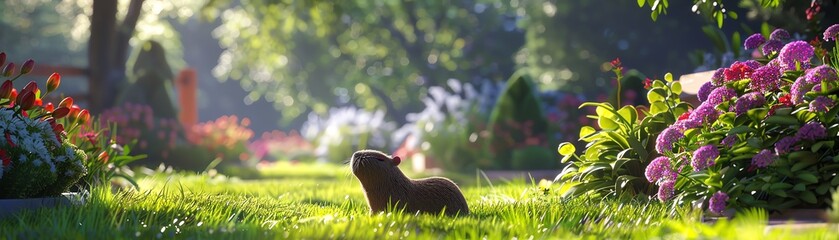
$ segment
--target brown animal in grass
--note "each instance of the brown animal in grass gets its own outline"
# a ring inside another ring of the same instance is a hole
[[[406,212],[413,213],[419,212],[436,214],[442,212],[447,215],[468,214],[469,210],[465,199],[457,185],[449,179],[441,177],[434,177],[414,180],[406,177],[398,167],[402,160],[397,156],[391,157],[381,152],[373,150],[361,150],[353,154],[350,164],[353,173],[360,181],[366,196],[370,209],[372,213],[387,211],[389,206],[396,210],[405,209]]]

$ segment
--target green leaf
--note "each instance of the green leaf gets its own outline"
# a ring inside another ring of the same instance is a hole
[[[812,191],[805,191],[798,194],[799,199],[807,203],[813,204],[817,203],[817,199],[815,195]]]
[[[667,94],[665,90],[660,88],[654,88],[647,92],[647,98],[650,103],[663,102],[665,99],[666,94]]]
[[[797,176],[800,179],[805,182],[813,184],[818,182],[818,177],[811,173],[807,172],[803,173],[802,173]]]
[[[568,142],[562,142],[558,147],[558,153],[563,156],[571,155],[575,153],[576,152],[576,148],[575,147],[572,143]]]
[[[596,132],[596,131],[593,127],[589,126],[584,126],[582,127],[581,127],[579,135],[580,139],[583,139]]]
[[[769,189],[772,190],[787,190],[792,188],[793,186],[792,184],[781,182],[777,182],[779,183],[774,183],[769,186]]]
[[[793,190],[798,191],[802,191],[806,190],[805,184],[801,183],[796,184],[793,188]]]
[[[722,28],[723,24],[723,14],[720,12],[715,12],[714,14],[716,18],[716,21],[718,25],[718,28]]]
[[[645,0],[637,0],[637,5],[638,3],[639,8],[644,6]]]
[[[651,104],[650,111],[650,113],[654,115],[660,113],[668,111],[668,107],[667,106],[664,102],[660,101],[659,102],[655,102]]]
[[[830,185],[826,183],[822,183],[815,189],[816,193],[820,194],[821,195],[826,194],[831,188],[831,186]]]
[[[601,129],[606,130],[614,130],[618,128],[619,127],[617,123],[613,120],[609,118],[600,116],[598,119],[598,127],[599,125]]]
[[[682,86],[680,82],[676,81],[671,83],[671,88],[672,92],[678,96],[678,95],[682,93]]]
[[[665,74],[664,77],[665,81],[670,82],[674,81],[673,80],[673,76],[672,73],[669,72]]]
[[[750,132],[752,132],[756,131],[749,126],[738,126],[736,127],[735,127],[730,130],[729,129],[728,135],[733,135]]]
[[[799,122],[797,118],[793,116],[789,115],[775,115],[767,117],[765,121],[763,122],[771,124],[788,125],[799,125]]]
[[[754,108],[756,109],[751,109],[747,111],[747,116],[755,122],[759,122],[761,120],[765,118],[768,113],[768,109],[764,108]]]
[[[610,138],[618,144],[622,149],[627,149],[631,147],[625,137],[617,133],[617,132],[610,131],[606,133]]]
[[[826,147],[832,149],[834,146],[835,141],[822,141],[815,143],[811,148],[812,152],[818,152],[822,147]]]
[[[787,193],[785,192],[787,191],[779,190],[772,190],[771,193],[777,196],[784,198],[788,197]]]
[[[629,105],[627,105],[618,110],[619,115],[623,117],[625,119],[631,124],[632,124],[636,123],[637,119],[637,111],[633,106]]]

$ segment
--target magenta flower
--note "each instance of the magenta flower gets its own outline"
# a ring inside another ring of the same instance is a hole
[[[705,102],[708,97],[711,91],[715,88],[711,80],[703,84],[699,89],[697,93],[697,96],[700,102]]]
[[[729,199],[728,195],[723,192],[719,191],[715,193],[714,193],[710,200],[709,201],[709,211],[710,211],[715,214],[720,214],[724,211],[726,207],[726,203]]]
[[[789,43],[782,48],[778,58],[784,71],[793,71],[798,70],[796,67],[799,63],[802,70],[810,68],[810,60],[814,54],[814,48],[805,41],[795,41]]]
[[[707,103],[713,106],[715,106],[721,103],[729,100],[732,98],[736,97],[736,93],[735,90],[727,87],[720,87],[711,91],[705,103]]]
[[[762,67],[763,65],[759,62],[755,60],[748,60],[741,63],[747,66],[752,69],[756,69]]]
[[[747,50],[755,49],[766,42],[766,40],[764,36],[760,33],[755,33],[748,37],[744,42],[744,48]]]
[[[839,81],[839,75],[835,69],[827,65],[821,65],[807,71],[804,77],[809,84],[819,84],[823,82],[832,82]]]
[[[795,137],[800,140],[813,140],[820,139],[826,137],[826,130],[824,126],[820,123],[815,121],[811,121],[803,125],[796,134]]]
[[[784,47],[783,42],[773,39],[771,39],[765,43],[761,48],[762,53],[765,55],[769,55],[775,52],[781,51],[780,50]]]
[[[724,138],[721,142],[722,145],[728,148],[729,148],[733,147],[736,142],[737,138],[737,136],[735,135],[728,135],[728,136]]]
[[[827,28],[824,33],[823,38],[826,41],[832,41],[830,40],[837,41],[835,40],[839,39],[839,24],[834,24]]]
[[[676,181],[674,180],[664,180],[666,181],[662,181],[657,194],[658,198],[661,202],[664,202],[669,199],[673,197],[674,193],[674,189]]]
[[[651,161],[645,170],[645,175],[647,179],[650,183],[655,183],[662,179],[667,179],[672,171],[673,171],[671,165],[669,158],[665,156],[661,156]]]
[[[692,160],[691,161],[691,167],[693,167],[695,171],[700,171],[715,164],[715,160],[719,157],[720,153],[718,149],[713,145],[705,145],[694,151]]]
[[[786,154],[794,150],[794,145],[797,144],[798,140],[793,136],[787,136],[783,138],[782,138],[775,143],[774,145],[776,154],[781,155]],[[754,157],[753,159],[753,165],[754,163]]]
[[[715,105],[710,103],[706,101],[689,114],[689,119],[691,119],[700,122],[700,124],[709,123],[714,121],[721,114],[720,111],[715,108]]]
[[[683,132],[689,129],[697,128],[702,126],[702,122],[698,120],[688,118],[690,119],[678,120],[675,124],[674,122],[673,127]]]
[[[761,92],[765,92],[775,90],[780,86],[780,81],[782,74],[780,67],[772,66],[765,66],[756,69],[751,75],[750,87]]]
[[[775,29],[770,35],[770,39],[779,40],[786,40],[790,38],[790,34],[786,30],[779,28],[777,29]]]
[[[752,92],[745,94],[737,99],[735,105],[731,107],[737,116],[744,114],[749,110],[756,107],[761,106],[765,103],[765,98],[763,94],[759,92]]]
[[[751,164],[757,167],[762,168],[769,166],[774,160],[776,156],[769,150],[765,149],[763,150],[762,150],[757,154],[753,156]]]
[[[814,100],[810,102],[809,106],[809,110],[813,112],[819,112],[824,113],[834,106],[834,101],[831,99],[825,96],[817,96]]]
[[[724,73],[726,69],[727,68],[718,68],[714,73],[710,81],[714,87],[718,87],[723,85],[725,78]]]
[[[674,127],[668,127],[659,134],[657,138],[655,147],[656,151],[663,154],[664,153],[672,151],[674,143],[684,138],[683,132],[678,129]]]
[[[808,83],[808,81],[802,76],[797,79],[792,85],[790,91],[791,102],[796,105],[802,103],[804,99],[804,95],[811,89],[813,85]]]

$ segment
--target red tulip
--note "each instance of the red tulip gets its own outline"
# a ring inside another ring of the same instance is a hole
[[[90,115],[88,110],[87,109],[83,109],[78,113],[78,117],[79,124],[86,124],[90,119]]]
[[[0,52],[0,66],[4,65],[5,64],[6,56],[5,52]]]
[[[60,119],[66,116],[70,113],[70,109],[66,107],[60,107],[52,111],[52,117],[56,119]]]
[[[10,62],[4,69],[2,73],[4,77],[10,77],[14,74],[14,70],[15,66],[13,62]]]
[[[72,104],[74,103],[73,98],[69,97],[65,97],[62,101],[61,100],[58,106],[61,107],[65,107],[69,108],[74,105]]]
[[[39,90],[36,82],[34,81],[32,81],[30,82],[24,86],[24,87],[21,91],[21,93],[29,92],[36,93],[36,90]]]
[[[49,77],[46,83],[47,85],[47,93],[51,92],[57,89],[60,84],[61,80],[61,76],[57,73],[52,73]]]
[[[13,88],[9,96],[9,99],[13,102],[14,102],[18,95],[18,94],[17,90]]]
[[[104,163],[107,163],[109,159],[109,156],[107,152],[105,151],[104,151],[98,155],[97,160],[98,160]]]
[[[26,111],[31,109],[35,104],[35,102],[36,98],[34,93],[32,92],[25,92],[25,93],[19,96],[17,100],[18,104],[20,105],[22,110]]]
[[[48,103],[44,106],[44,110],[48,112],[52,112],[54,111],[54,107],[53,103],[50,102]]]
[[[21,74],[27,74],[31,72],[34,68],[35,63],[34,60],[30,59],[26,61],[25,61],[21,68]]]
[[[6,80],[0,87],[0,98],[9,98],[13,89],[13,84],[11,80]]]
[[[78,119],[79,114],[81,110],[79,106],[77,105],[73,105],[70,107],[70,111],[68,115],[68,119],[71,123],[75,123]]]

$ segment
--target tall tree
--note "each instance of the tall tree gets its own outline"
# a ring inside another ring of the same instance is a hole
[[[402,116],[420,106],[419,100],[429,86],[443,85],[449,77],[464,81],[505,80],[513,72],[515,65],[512,56],[524,43],[523,33],[517,26],[517,16],[505,12],[506,7],[498,2],[484,1],[402,1],[380,0],[316,1],[277,1],[243,0],[240,5],[223,11],[221,15],[223,25],[215,32],[225,49],[214,72],[219,78],[239,80],[243,88],[250,91],[253,102],[263,96],[281,110],[287,121],[309,111],[325,113],[330,105],[355,104],[367,108],[385,108],[395,121],[406,121]],[[215,9],[227,8],[231,1],[217,0],[206,5],[211,17]]]

